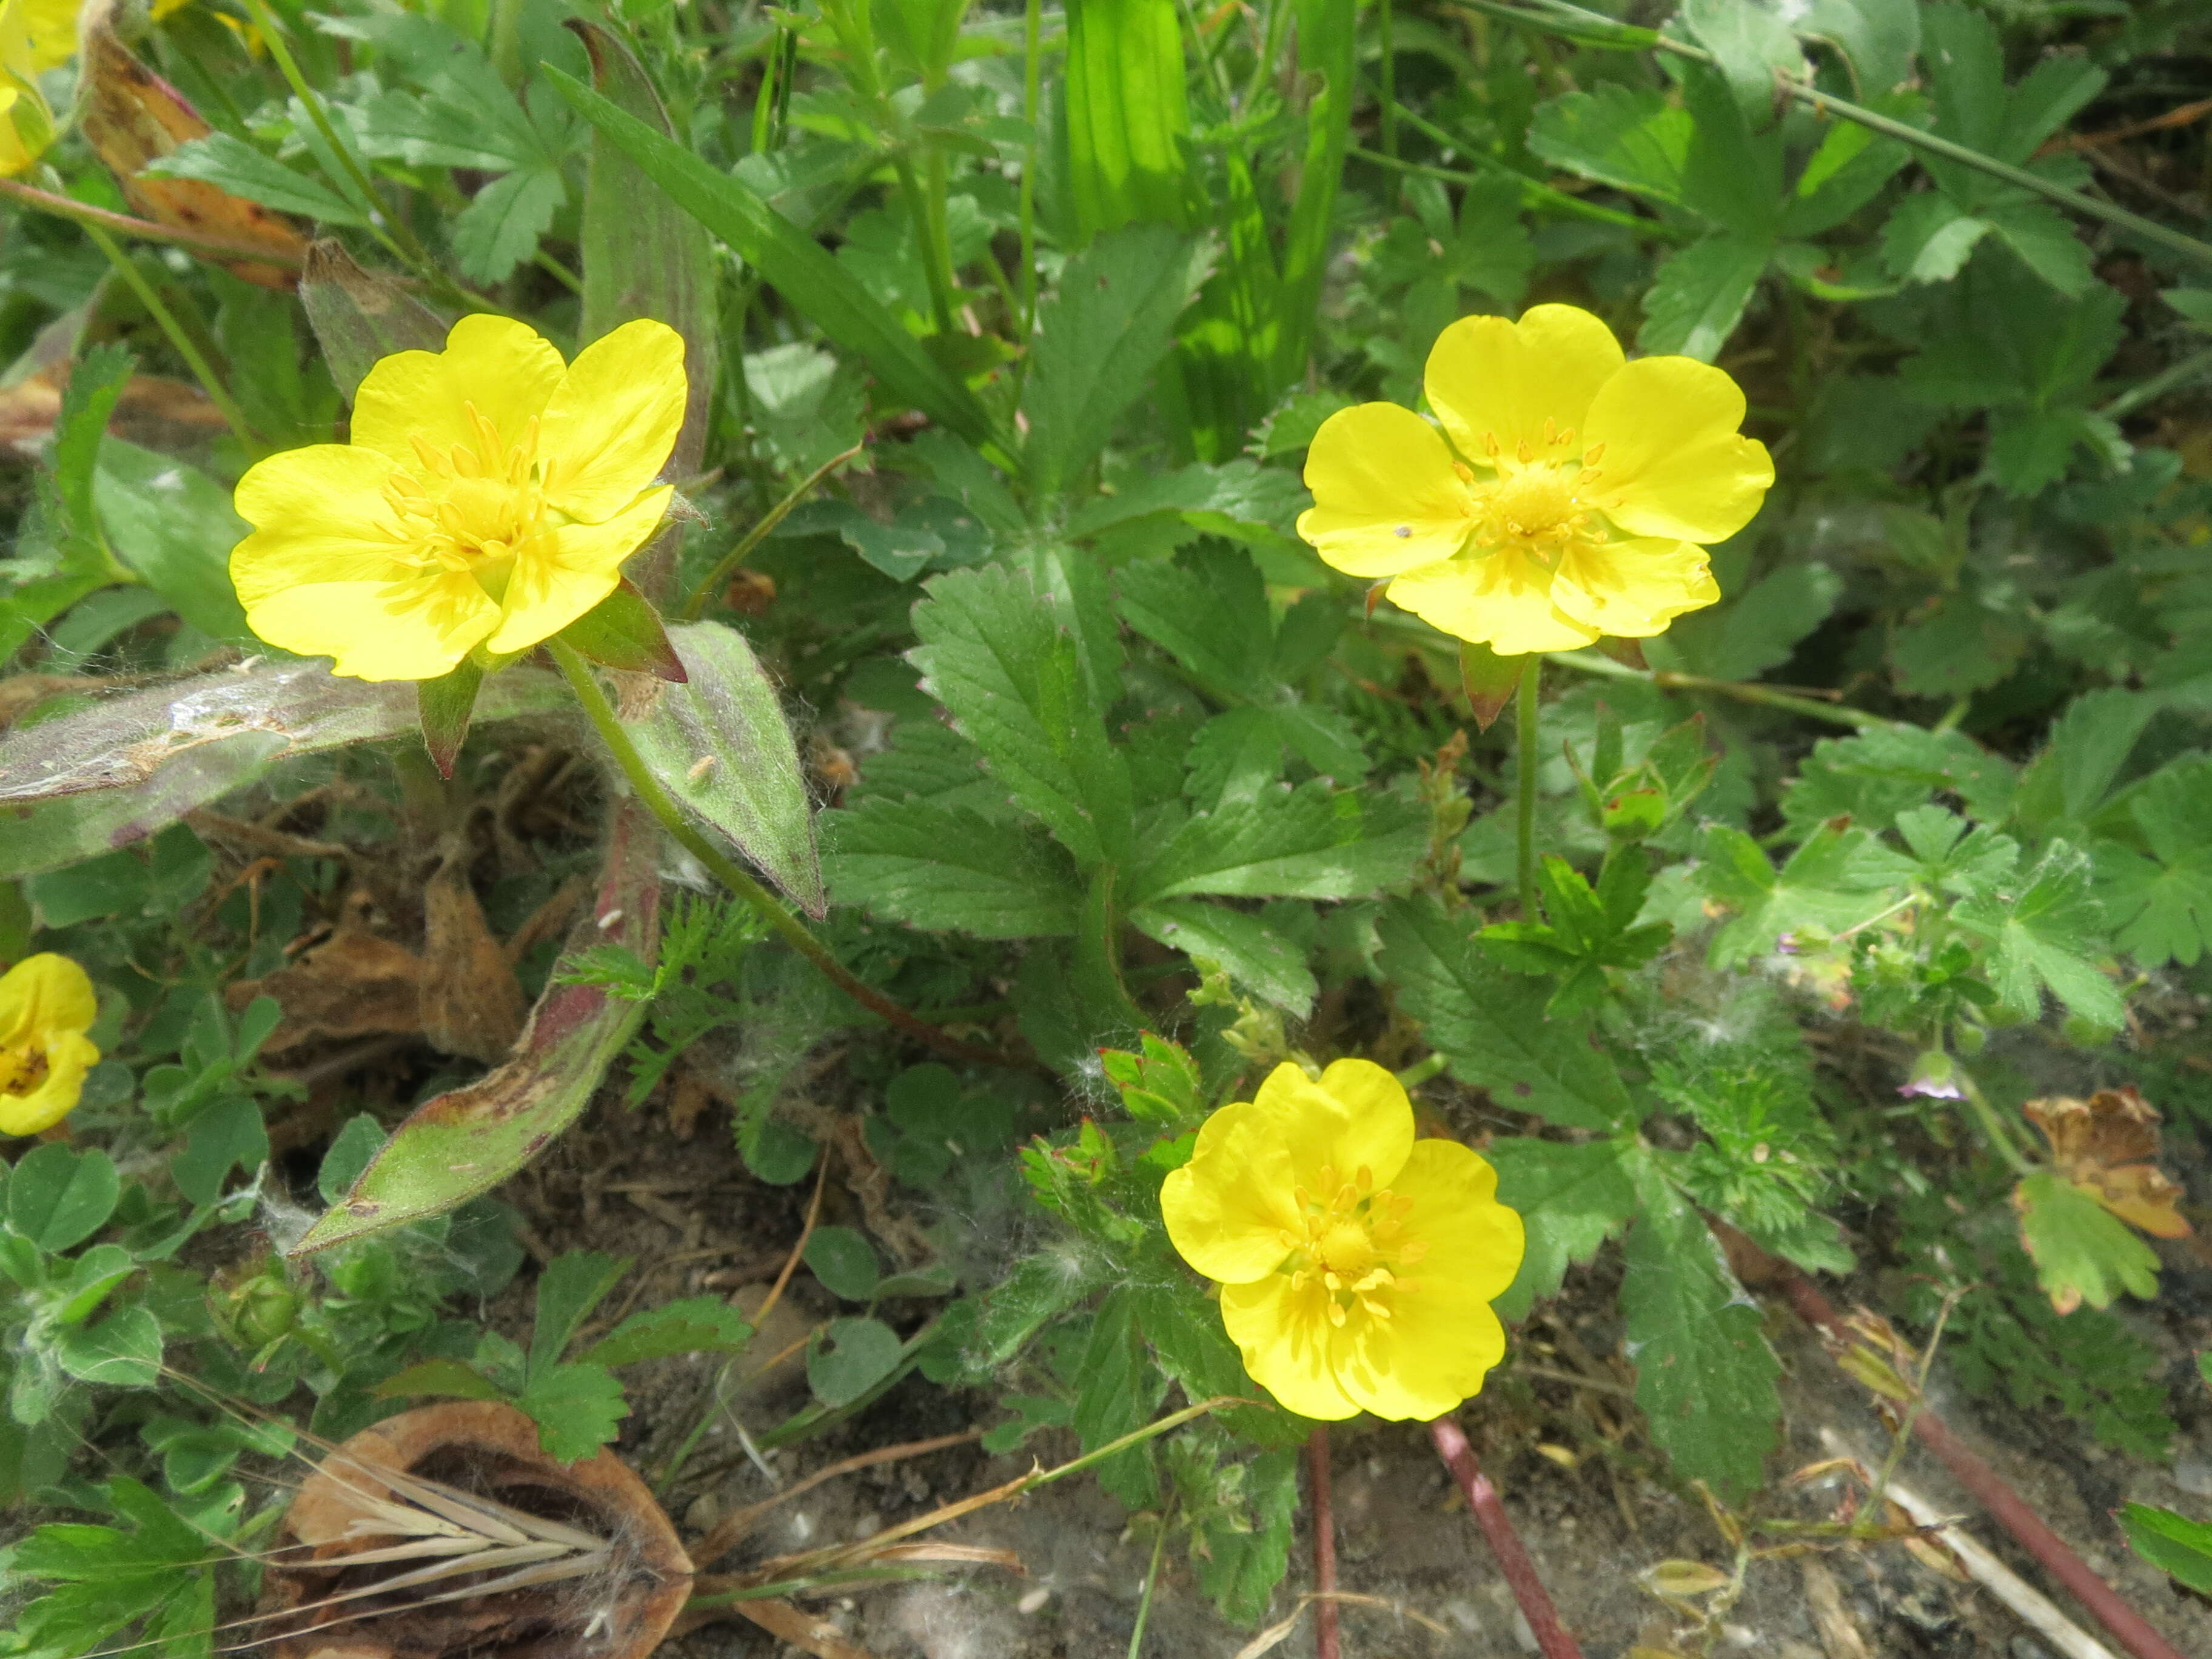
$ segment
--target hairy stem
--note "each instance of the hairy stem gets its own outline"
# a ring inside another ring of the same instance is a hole
[[[545,643],[588,718],[611,751],[635,795],[670,835],[736,896],[751,906],[777,935],[854,1000],[899,1030],[951,1057],[1003,1065],[1005,1058],[961,1042],[916,1016],[854,975],[781,902],[686,820],[681,810],[644,762],[581,655],[556,636]]]
[[[1316,1604],[1316,1659],[1340,1659],[1339,1607],[1334,1598],[1337,1586],[1330,1449],[1326,1425],[1314,1428],[1306,1447],[1310,1480]]]
[[[259,457],[265,447],[254,434],[244,414],[210,362],[133,260],[100,225],[85,222],[82,227],[136,295],[195,377],[250,456]]]
[[[1431,1422],[1431,1438],[1489,1542],[1544,1659],[1583,1659],[1580,1648],[1561,1623],[1557,1612],[1496,1491],[1481,1471],[1465,1434],[1454,1417],[1447,1414]]]

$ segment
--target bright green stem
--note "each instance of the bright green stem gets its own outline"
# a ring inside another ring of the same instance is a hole
[[[1539,726],[1538,702],[1544,656],[1533,653],[1519,683],[1516,697],[1516,810],[1518,885],[1523,921],[1533,921],[1538,919],[1535,836]]]
[[[1143,1652],[1145,1636],[1159,1577],[1163,1557],[1175,1510],[1175,1500],[1171,1497],[1166,1509],[1159,1517],[1156,1539],[1151,1557],[1131,1637],[1127,1650],[1127,1659],[1139,1659]]]
[[[950,270],[950,253],[938,234],[937,216],[908,155],[902,151],[894,158],[894,167],[901,191],[909,204],[931,298],[933,322],[938,334],[949,336],[954,331],[953,296]]]
[[[865,445],[855,445],[823,464],[793,489],[727,552],[696,586],[681,611],[684,620],[697,620],[715,590],[741,565],[763,538],[833,471],[859,454]]]
[[[1595,204],[1527,177],[1506,163],[1456,137],[1405,105],[1394,106],[1395,115],[1441,146],[1455,151],[1472,163],[1513,179],[1522,191],[1524,204],[1542,206],[1596,222],[1612,223],[1645,234],[1682,242],[1694,239],[1695,232]],[[1452,180],[1472,181],[1476,175],[1394,161],[1374,152],[1361,152],[1365,158]]]
[[[2025,1176],[2036,1173],[2039,1167],[2026,1155],[2008,1125],[1970,1074],[1954,1061],[1953,1075],[1990,1145],[2019,1176]]]
[[[2097,411],[2108,419],[2118,420],[2178,387],[2197,379],[2212,368],[2212,347],[2208,347],[2169,366],[2166,369],[2114,396]]]
[[[668,833],[735,895],[751,906],[776,934],[853,999],[894,1026],[941,1051],[967,1060],[1000,1058],[981,1054],[928,1024],[857,978],[775,896],[686,820],[681,810],[646,764],[582,657],[557,635],[545,643],[590,720],[608,747],[634,792]]]
[[[1438,1053],[1432,1053],[1424,1059],[1395,1073],[1395,1076],[1400,1085],[1408,1092],[1443,1073],[1449,1063],[1445,1056]]]
[[[288,85],[368,207],[374,209],[389,222],[389,232],[372,222],[368,228],[390,251],[442,290],[459,291],[436,265],[405,223],[383,207],[383,200],[349,146],[340,139],[322,99],[303,75],[265,1],[245,0],[264,40]]]
[[[85,222],[82,227],[143,304],[251,456],[258,459],[264,448],[253,434],[240,407],[234,400],[214,368],[132,259],[100,226]]]
[[[1600,677],[1640,681],[1662,690],[1709,693],[1783,710],[1829,723],[1865,730],[1894,728],[1906,724],[1862,710],[1824,702],[1754,683],[1723,680],[1674,672],[1634,668],[1594,652],[1559,653],[1556,659],[1566,666]]]

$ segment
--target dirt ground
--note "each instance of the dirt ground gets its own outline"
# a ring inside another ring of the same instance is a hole
[[[1588,1659],[1625,1659],[1638,1644],[1663,1645],[1680,1626],[1635,1575],[1669,1558],[1727,1564],[1729,1553],[1703,1510],[1633,1469],[1644,1458],[1618,1398],[1510,1371],[1461,1415]],[[956,1569],[946,1580],[888,1585],[813,1604],[877,1659],[1094,1659],[1128,1652],[1152,1538],[1080,1476],[948,1527],[940,1537],[1013,1552],[1026,1570]],[[641,1262],[624,1292],[640,1300],[740,1290],[771,1279],[802,1224],[807,1189],[769,1188],[749,1178],[714,1115],[685,1142],[603,1108],[504,1193],[529,1218],[534,1249],[599,1248]],[[1513,1659],[1536,1650],[1488,1551],[1418,1425],[1370,1424],[1340,1428],[1334,1438],[1340,1587],[1400,1608],[1346,1607],[1343,1651],[1355,1659]],[[1711,1651],[1795,1659],[2063,1659],[1983,1589],[1953,1583],[1896,1547],[1756,1563]],[[2163,1468],[2097,1448],[2075,1423],[1984,1408],[1948,1388],[1938,1364],[1935,1402],[1949,1423],[2186,1656],[2212,1659],[2212,1607],[2189,1600],[2129,1553],[2110,1513],[2129,1498],[2212,1513],[2212,1401],[2184,1396],[2173,1463]],[[838,1478],[781,1507],[721,1568],[870,1532],[1069,1455],[1074,1444],[1063,1435],[993,1459],[971,1443]],[[1787,1442],[1775,1474],[1822,1459],[1824,1427],[1876,1459],[1889,1443],[1860,1389],[1836,1370],[1807,1328],[1777,1302],[1768,1328],[1786,1366]],[[991,1424],[1000,1413],[988,1397],[952,1395],[912,1377],[855,1419],[766,1456],[781,1486],[858,1452]],[[696,1356],[641,1369],[619,1450],[652,1480],[710,1404],[715,1364]],[[668,1503],[687,1539],[772,1491],[724,1417],[711,1426]],[[1602,1261],[1515,1338],[1524,1363],[1540,1343],[1579,1345],[1580,1371],[1627,1382]],[[1214,1613],[1171,1544],[1141,1652],[1156,1659],[1231,1659],[1249,1638]],[[2177,1363],[2212,1342],[2212,1267],[2171,1249],[2161,1303],[2128,1317]],[[1915,1445],[1895,1477],[1948,1512],[2094,1634],[2096,1626],[1986,1519],[1939,1464]],[[730,1414],[757,1435],[805,1402],[801,1362],[794,1357],[730,1396]],[[790,1650],[748,1623],[703,1626],[662,1650],[682,1659],[756,1659]],[[792,1343],[837,1306],[803,1269],[755,1352],[765,1355]],[[1768,1513],[1814,1521],[1832,1514],[1840,1488],[1825,1480],[1768,1501]],[[1285,1617],[1310,1582],[1310,1540],[1302,1515],[1290,1581],[1278,1592],[1272,1618]],[[2203,1142],[2179,1136],[2169,1153],[2191,1188],[2212,1184]],[[866,1227],[868,1207],[833,1178],[823,1218]],[[1623,1459],[1574,1457],[1593,1431],[1625,1438]],[[1273,1651],[1299,1656],[1314,1651],[1310,1623]],[[495,1313],[526,1318],[526,1290],[516,1290]],[[1829,1285],[1839,1305],[1866,1286]]]

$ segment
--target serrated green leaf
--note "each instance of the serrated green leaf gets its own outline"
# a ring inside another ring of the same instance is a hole
[[[729,1353],[741,1352],[752,1335],[752,1328],[738,1310],[714,1296],[678,1299],[632,1315],[577,1357],[578,1364],[612,1369],[647,1360],[694,1352]]]
[[[546,1265],[538,1278],[528,1364],[532,1376],[552,1366],[564,1351],[577,1328],[611,1290],[632,1265],[627,1261],[595,1251],[568,1251]]]
[[[1807,66],[1790,24],[1761,0],[1684,0],[1676,15],[1692,37],[1711,53],[1745,120],[1757,130],[1772,125],[1777,113],[1778,78],[1794,81],[1805,76]]]
[[[543,164],[516,169],[486,185],[450,223],[454,255],[465,276],[479,284],[503,282],[519,264],[532,258],[567,197],[567,187],[560,168]]]
[[[1337,899],[1364,896],[1407,878],[1427,848],[1425,816],[1399,797],[1377,791],[1336,791],[1322,778],[1297,787],[1276,786],[1249,799],[1188,815],[1162,836],[1129,878],[1126,901],[1133,907],[1165,897],[1200,894]]]
[[[1569,1264],[1587,1264],[1607,1239],[1619,1231],[1636,1212],[1636,1194],[1624,1169],[1618,1145],[1603,1140],[1579,1144],[1502,1136],[1484,1150],[1498,1173],[1498,1200],[1522,1215],[1526,1243],[1521,1267],[1513,1283],[1494,1304],[1501,1317],[1516,1322],[1526,1316],[1534,1302],[1558,1292]]]
[[[1133,910],[1128,923],[1153,939],[1189,956],[1214,962],[1246,990],[1303,1019],[1310,1011],[1319,988],[1300,948],[1255,916],[1197,900],[1153,900]]]
[[[1957,927],[1991,945],[1990,979],[2003,1001],[2013,1012],[2031,1018],[2040,1012],[2045,988],[2075,1013],[2100,1025],[2116,1029],[2124,1018],[2124,1006],[2114,981],[2097,965],[2107,949],[2103,912],[2092,895],[2089,860],[2066,842],[2053,842],[2042,859],[2011,891],[1987,894],[1961,902],[1952,915]]]
[[[2011,815],[2015,783],[2013,766],[1957,731],[1943,732],[1903,726],[1875,729],[1850,738],[1821,739],[1783,793],[1782,809],[1790,828],[1802,837],[1832,817],[1848,817],[1870,830],[1886,829],[1899,811],[1925,802],[1931,794],[1946,792],[1959,794],[1970,817],[1987,823],[2001,823]]]
[[[1843,578],[1827,564],[1808,561],[1784,564],[1720,605],[1675,620],[1665,637],[1690,670],[1717,678],[1750,681],[1787,661],[1796,645],[1826,623],[1843,590]]]
[[[2157,1296],[2159,1259],[2148,1244],[2087,1192],[2047,1170],[2025,1176],[2013,1195],[2021,1239],[2035,1267],[2038,1282],[2059,1313],[2065,1314],[2086,1303],[2097,1310],[2107,1307],[2123,1291],[2148,1301]]]
[[[1589,178],[1665,203],[1680,204],[1685,168],[1695,135],[1695,122],[1689,111],[1671,104],[1660,92],[1607,81],[1591,93],[1571,92],[1537,108],[1527,138],[1530,151],[1546,161]]]
[[[925,676],[924,687],[946,706],[957,729],[981,750],[994,775],[1022,806],[1036,816],[1085,868],[1127,856],[1133,800],[1126,759],[1109,743],[1101,709],[1094,702],[1066,622],[1053,601],[1038,596],[1025,580],[1001,568],[955,572],[929,583],[927,599],[915,608],[915,627],[923,643],[908,655]]]
[[[1879,871],[1870,871],[1860,855],[1869,838],[1863,830],[1819,826],[1778,871],[1753,839],[1724,824],[1709,825],[1695,880],[1710,897],[1737,913],[1714,935],[1710,957],[1715,967],[1734,967],[1775,948],[1786,934],[1808,928],[1832,935],[1858,926],[1888,907],[1892,896]]]
[[[1739,1498],[1762,1484],[1764,1457],[1779,1443],[1779,1364],[1765,1337],[1759,1309],[1738,1282],[1704,1220],[1648,1159],[1631,1166],[1639,1210],[1627,1237],[1621,1298],[1625,1322],[1624,1347],[1638,1369],[1637,1399],[1647,1415],[1653,1437],[1683,1477],[1705,1480],[1726,1498]]]
[[[1482,952],[1469,921],[1447,914],[1435,900],[1395,900],[1385,909],[1376,927],[1383,948],[1378,961],[1379,976],[1462,1081],[1491,1091],[1500,1104],[1577,1128],[1607,1129],[1633,1120],[1634,1107],[1614,1063],[1595,1044],[1595,1034],[1586,1017],[1547,1018],[1545,987],[1512,975]]]
[[[1115,422],[1137,399],[1174,342],[1174,325],[1206,275],[1206,247],[1161,224],[1137,224],[1106,233],[1065,264],[1055,294],[1041,303],[1021,402],[1029,428],[1023,458],[1035,500],[1049,502],[1070,485],[1110,439]]]
[[[923,929],[967,933],[978,938],[1008,939],[1073,934],[1082,896],[1066,854],[1035,833],[963,809],[914,798],[896,801],[873,797],[823,817],[824,877],[836,900]]]
[[[2204,835],[2212,809],[2212,763],[2178,763],[2153,775],[2129,799],[2130,812],[2154,855],[2148,860],[2112,842],[2094,849],[2097,893],[2114,927],[2114,943],[2148,968],[2171,962],[2193,966],[2212,938],[2212,844]]]
[[[1202,1528],[1198,1541],[1202,1550],[1193,1561],[1199,1584],[1229,1620],[1243,1626],[1255,1626],[1269,1609],[1275,1589],[1287,1573],[1297,1504],[1297,1453],[1287,1449],[1261,1454],[1246,1466],[1245,1488],[1253,1512],[1243,1527],[1209,1524]]]
[[[1136,1321],[1138,1298],[1133,1291],[1123,1287],[1109,1293],[1099,1307],[1077,1371],[1079,1391],[1070,1422],[1084,1449],[1088,1452],[1136,1431],[1152,1419],[1170,1382],[1164,1373],[1151,1363],[1139,1336]],[[1158,1501],[1158,1487],[1148,1447],[1137,1445],[1096,1465],[1102,1485],[1127,1507],[1134,1510],[1150,1507]]]
[[[380,1382],[371,1391],[377,1399],[429,1395],[453,1397],[477,1401],[503,1401],[508,1398],[507,1391],[475,1368],[458,1359],[439,1358],[419,1362]]]
[[[603,1366],[567,1361],[533,1373],[514,1403],[538,1425],[539,1444],[548,1455],[566,1465],[590,1456],[615,1438],[629,1410],[622,1382]]]
[[[359,227],[368,221],[355,205],[319,181],[301,173],[229,133],[216,131],[185,142],[141,170],[156,177],[195,179],[244,199],[330,224]]]

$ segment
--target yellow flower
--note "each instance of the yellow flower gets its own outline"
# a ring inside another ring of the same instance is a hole
[[[100,1060],[100,1051],[84,1035],[97,1016],[96,998],[86,972],[73,961],[49,952],[27,957],[0,976],[0,1134],[33,1135],[61,1121],[77,1103],[86,1074]]]
[[[1764,446],[1737,433],[1747,404],[1724,371],[1679,356],[1628,362],[1605,323],[1575,307],[1534,307],[1516,323],[1489,316],[1462,319],[1441,334],[1425,365],[1425,394],[1443,431],[1397,404],[1370,403],[1336,413],[1316,433],[1304,475],[1316,503],[1299,518],[1298,531],[1331,566],[1358,577],[1391,579],[1387,597],[1445,632],[1510,655],[1587,647],[1602,635],[1643,638],[1662,633],[1674,617],[1719,599],[1703,547],[1731,537],[1753,517],[1774,476]]]
[[[655,532],[673,491],[653,483],[669,456],[684,416],[686,391],[681,337],[661,323],[638,319],[613,331],[565,366],[557,349],[523,323],[476,314],[456,323],[442,352],[406,351],[381,359],[362,381],[354,404],[350,444],[315,446],[270,456],[246,472],[236,491],[237,511],[257,528],[233,550],[229,570],[255,634],[300,655],[331,655],[337,673],[373,680],[422,680],[447,675],[473,653],[485,664],[530,649],[584,615],[617,587],[623,562]]]
[[[1341,1060],[1314,1082],[1295,1063],[1278,1066],[1251,1101],[1222,1107],[1200,1128],[1190,1161],[1167,1176],[1161,1200],[1170,1241],[1197,1271],[1220,1282],[1222,1316],[1250,1375],[1288,1409],[1315,1419],[1344,1419],[1363,1410],[1392,1419],[1432,1419],[1474,1394],[1505,1351],[1503,1328],[1489,1304],[1515,1279],[1523,1250],[1520,1217],[1495,1200],[1496,1171],[1474,1151],[1448,1139],[1417,1140],[1407,1094],[1389,1071],[1364,1060]]]
[[[52,114],[37,83],[40,75],[68,61],[76,52],[76,0],[0,0],[0,176],[11,176],[27,170],[52,140]]]

